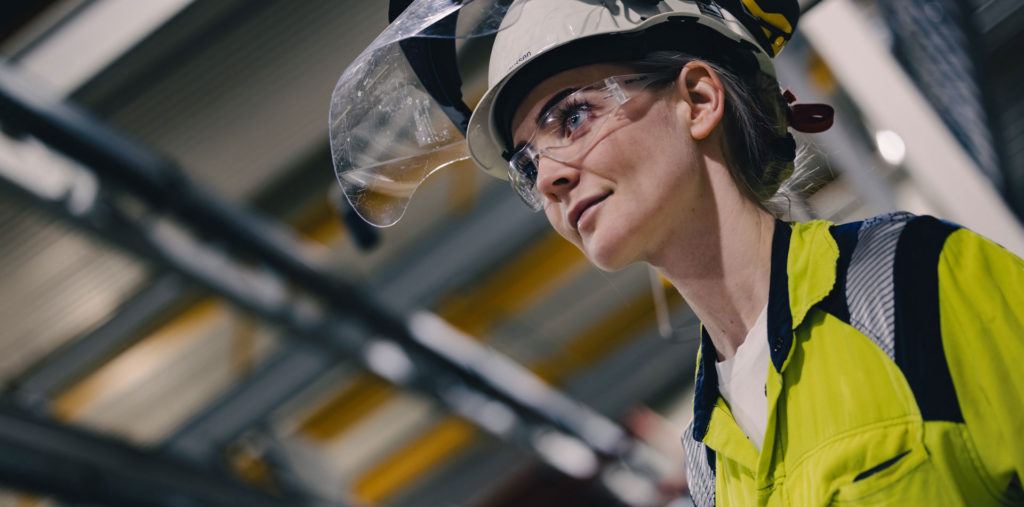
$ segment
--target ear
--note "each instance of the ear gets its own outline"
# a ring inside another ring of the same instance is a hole
[[[677,79],[676,89],[682,100],[688,107],[679,109],[688,117],[690,131],[694,139],[703,139],[709,136],[720,122],[724,114],[724,88],[717,74],[705,61],[690,61],[681,71]]]

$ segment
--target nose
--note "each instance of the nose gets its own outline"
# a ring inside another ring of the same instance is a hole
[[[573,189],[579,182],[580,170],[567,163],[560,162],[549,158],[542,155],[537,164],[537,178],[536,183],[538,191],[544,196],[557,202],[564,202],[567,193]]]

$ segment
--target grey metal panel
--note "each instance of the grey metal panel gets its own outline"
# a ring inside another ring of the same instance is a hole
[[[123,67],[98,76],[78,96],[110,122],[130,132],[156,150],[180,162],[190,176],[225,198],[239,202],[273,179],[276,174],[327,140],[327,111],[333,86],[341,72],[387,24],[387,2],[354,0],[300,2],[277,0],[253,2],[235,1],[196,2],[148,41],[124,57]]]
[[[960,3],[946,0],[909,0],[898,2],[879,2],[895,43],[893,49],[901,63],[950,130],[996,188],[1005,189],[1005,179],[1001,170],[983,90],[979,77],[984,73],[979,63],[972,58],[978,40],[970,40],[976,29],[972,26],[970,15]]]
[[[0,288],[0,323],[0,378],[7,382],[22,372],[24,368],[67,343],[85,330],[98,326],[123,300],[123,294],[133,292],[145,278],[146,269],[144,265],[125,255],[109,251],[89,237],[25,204],[8,193],[0,194]]]

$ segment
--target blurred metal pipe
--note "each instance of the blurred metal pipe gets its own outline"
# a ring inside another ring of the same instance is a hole
[[[115,440],[37,417],[7,403],[0,403],[0,481],[28,490],[54,496],[61,500],[113,506],[226,506],[283,507],[296,505],[292,498],[274,496],[255,489],[214,470],[198,467],[155,452],[142,450]]]

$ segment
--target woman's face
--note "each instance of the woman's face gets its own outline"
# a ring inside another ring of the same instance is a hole
[[[677,82],[665,87],[648,88],[633,95],[608,121],[620,126],[570,162],[558,162],[541,154],[537,167],[537,187],[542,195],[545,214],[556,231],[579,248],[599,269],[616,270],[638,261],[649,261],[674,238],[686,237],[688,224],[695,224],[710,199],[706,174],[701,168],[698,148],[690,129],[690,105],[679,97]],[[582,88],[607,77],[637,73],[628,67],[615,64],[596,64],[569,70],[553,76],[533,89],[517,110],[512,122],[513,146],[530,140],[537,125],[536,120],[551,98],[569,89]]]

